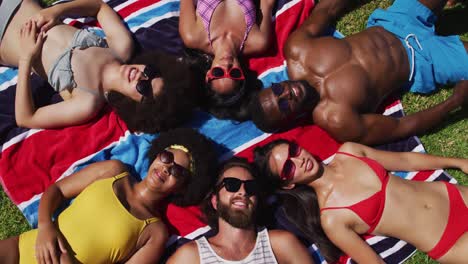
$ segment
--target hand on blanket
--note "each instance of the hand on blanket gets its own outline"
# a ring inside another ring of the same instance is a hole
[[[66,243],[64,239],[56,228],[54,224],[51,223],[46,225],[39,225],[37,238],[36,241],[36,259],[39,264],[51,263],[55,264],[62,263],[61,259],[65,260],[69,258],[66,248]]]
[[[21,50],[23,51],[20,60],[26,59],[30,60],[34,60],[41,54],[42,46],[46,37],[45,32],[41,31],[42,32],[37,33],[37,27],[35,21],[29,20],[23,26],[20,31],[20,37],[21,41],[20,42]]]
[[[39,28],[41,32],[46,32],[51,28],[59,23],[60,23],[59,16],[55,9],[51,7],[51,8],[42,9],[41,11],[32,18],[32,20],[36,22],[37,28]]]

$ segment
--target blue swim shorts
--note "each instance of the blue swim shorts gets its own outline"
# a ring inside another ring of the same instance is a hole
[[[407,51],[410,64],[410,73],[408,85],[410,91],[421,93],[429,93],[434,91],[437,85],[443,85],[451,83],[455,83],[461,80],[468,80],[468,55],[459,36],[436,36],[434,24],[437,18],[432,11],[417,0],[397,0],[386,10],[378,9],[373,12],[369,18],[367,27],[377,26],[381,26],[398,37]]]

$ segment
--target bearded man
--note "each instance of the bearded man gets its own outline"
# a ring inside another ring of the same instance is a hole
[[[169,259],[167,263],[313,263],[312,259],[307,250],[293,234],[280,230],[268,230],[264,228],[257,228],[256,224],[257,206],[259,201],[260,187],[256,180],[257,174],[253,166],[244,159],[238,158],[232,158],[222,165],[214,191],[207,198],[203,207],[203,212],[210,225],[217,233],[209,238],[204,237],[186,244],[176,251],[174,255]]]

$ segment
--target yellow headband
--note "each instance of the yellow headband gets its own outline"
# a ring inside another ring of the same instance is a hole
[[[180,150],[186,153],[189,157],[190,162],[189,169],[189,170],[192,174],[194,171],[194,163],[192,155],[188,149],[185,146],[181,145],[175,144],[170,146],[169,147],[169,148],[174,149]]]

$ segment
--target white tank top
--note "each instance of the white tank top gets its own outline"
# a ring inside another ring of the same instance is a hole
[[[248,256],[242,260],[236,261],[226,260],[216,254],[205,237],[196,240],[200,258],[200,263],[203,264],[226,263],[233,264],[255,264],[259,263],[272,264],[277,264],[276,258],[273,253],[269,239],[268,232],[266,228],[258,232],[256,242],[254,249],[250,252]]]

